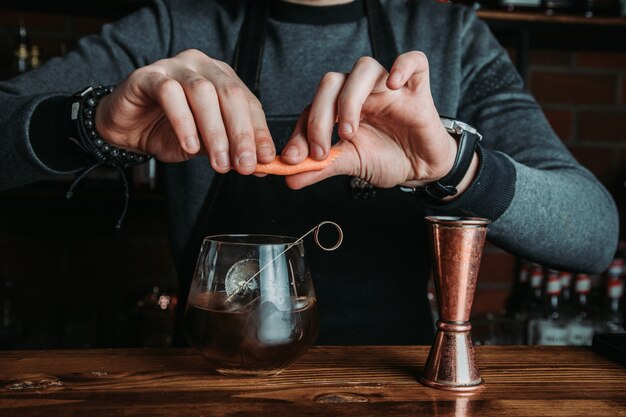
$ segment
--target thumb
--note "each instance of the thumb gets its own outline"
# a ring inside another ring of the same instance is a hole
[[[342,140],[333,147],[341,151],[334,161],[327,167],[319,171],[310,171],[285,177],[286,184],[290,188],[296,190],[306,187],[324,180],[331,177],[339,175],[349,175],[353,176],[359,173],[361,164],[358,152],[355,147],[351,142]]]

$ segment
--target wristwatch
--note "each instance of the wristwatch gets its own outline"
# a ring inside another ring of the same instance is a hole
[[[416,187],[400,186],[400,190],[418,195],[427,195],[436,200],[442,200],[443,198],[456,195],[458,191],[456,188],[465,176],[470,166],[472,159],[477,147],[482,139],[482,135],[473,127],[465,123],[443,116],[439,116],[445,128],[458,142],[458,148],[454,163],[450,171],[442,178],[423,187]]]

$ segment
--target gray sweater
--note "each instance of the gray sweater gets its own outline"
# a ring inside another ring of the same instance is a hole
[[[485,25],[467,8],[425,0],[383,0],[400,51],[423,50],[429,58],[432,94],[439,113],[455,117],[475,126],[483,135],[484,150],[479,174],[469,190],[452,203],[427,205],[430,210],[439,214],[480,216],[494,220],[488,232],[491,241],[518,256],[560,269],[600,273],[607,265],[615,252],[618,233],[618,218],[613,199],[590,172],[577,163],[550,127],[536,102],[526,90],[506,54]],[[0,189],[18,186],[77,171],[86,164],[86,158],[67,139],[69,128],[68,96],[87,85],[117,84],[135,69],[190,48],[199,49],[211,57],[230,62],[243,18],[242,2],[233,0],[156,0],[154,4],[103,28],[102,34],[82,38],[75,50],[62,57],[52,59],[40,69],[0,84]],[[267,115],[278,116],[298,114],[311,100],[317,84],[323,74],[329,71],[349,72],[358,57],[371,54],[365,17],[341,23],[320,21],[322,15],[301,7],[298,19],[273,16],[269,24],[261,78],[261,98]],[[178,259],[214,175],[205,157],[163,167],[173,230],[172,245]]]

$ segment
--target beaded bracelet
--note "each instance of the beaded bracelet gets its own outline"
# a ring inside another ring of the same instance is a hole
[[[73,100],[71,108],[71,120],[73,124],[73,135],[69,139],[79,146],[82,150],[93,158],[93,164],[81,172],[71,185],[66,194],[67,199],[72,198],[74,189],[78,183],[96,168],[103,165],[113,167],[120,172],[124,187],[124,206],[121,214],[116,224],[116,228],[119,229],[127,211],[129,199],[129,190],[128,181],[124,169],[128,167],[140,164],[149,160],[150,156],[130,151],[111,145],[99,136],[95,129],[95,115],[96,107],[100,99],[113,92],[114,86],[100,86],[96,87],[88,87],[73,96]]]
[[[99,86],[97,87],[88,87],[79,93],[75,94],[71,110],[71,119],[74,124],[75,134],[74,142],[99,163],[117,168],[124,168],[142,163],[148,160],[150,156],[129,151],[112,145],[106,142],[99,136],[95,129],[95,109],[101,98],[113,92],[114,86]]]

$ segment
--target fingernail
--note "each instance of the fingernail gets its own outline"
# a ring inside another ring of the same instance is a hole
[[[351,134],[353,133],[353,129],[351,124],[346,122],[343,122],[340,127],[341,132],[347,134]]]
[[[237,165],[241,167],[252,167],[256,165],[256,161],[252,152],[247,151],[242,153],[239,157],[237,161]]]
[[[192,151],[194,152],[198,150],[199,148],[199,142],[197,138],[193,136],[185,138],[185,144],[187,148],[188,151]]]
[[[297,157],[299,154],[300,153],[297,147],[295,146],[289,146],[283,151],[283,155],[285,156],[292,157]]]
[[[221,168],[225,168],[229,167],[229,156],[227,152],[221,152],[216,155],[216,165]]]
[[[319,158],[323,157],[325,152],[324,151],[321,146],[317,144],[313,144],[311,148],[311,152],[312,156]]]

